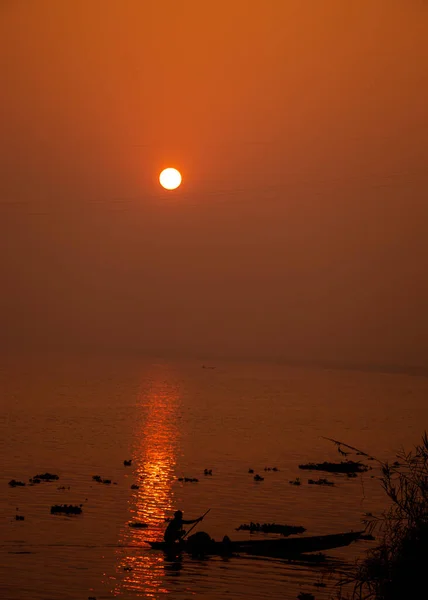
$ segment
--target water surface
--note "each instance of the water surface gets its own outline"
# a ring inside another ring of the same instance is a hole
[[[58,359],[5,360],[1,369],[0,449],[2,460],[0,510],[0,597],[10,600],[73,600],[95,598],[178,598],[203,597],[208,600],[255,598],[294,599],[300,591],[311,592],[318,599],[329,598],[334,589],[329,567],[314,567],[272,559],[246,558],[195,560],[186,556],[176,561],[167,561],[162,553],[147,550],[146,541],[162,537],[166,519],[179,507],[189,519],[211,509],[202,527],[218,540],[227,534],[233,539],[246,538],[248,533],[235,531],[242,522],[274,522],[305,526],[308,536],[360,529],[363,513],[380,511],[385,505],[375,461],[368,462],[374,469],[355,479],[330,475],[335,487],[308,486],[307,478],[327,475],[298,470],[298,463],[340,459],[336,448],[322,436],[337,438],[385,460],[402,447],[410,449],[418,442],[427,420],[428,378],[405,375],[239,363],[209,363],[214,369],[202,368],[202,363],[127,358],[113,359],[76,358]],[[349,563],[369,547],[369,541],[327,553],[333,564]],[[51,504],[83,504],[83,515],[75,517],[50,515]],[[59,481],[30,486],[28,480],[37,473],[48,471],[59,475]],[[7,481],[14,478],[28,482],[26,488],[10,488]],[[149,524],[143,531],[129,527],[130,522],[139,520]],[[111,486],[93,482],[92,475],[111,479]],[[199,483],[179,483],[177,479],[184,476],[199,478]],[[264,481],[256,484],[248,468],[264,476]],[[299,475],[302,486],[289,485]],[[213,470],[212,477],[203,475],[205,467]],[[131,468],[123,465],[124,459],[132,459]],[[25,521],[16,521],[15,514],[24,515]],[[263,471],[275,465],[279,472]]]

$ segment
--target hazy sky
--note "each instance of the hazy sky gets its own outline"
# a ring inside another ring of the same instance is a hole
[[[94,348],[217,355],[276,357],[428,365],[428,3],[423,0],[179,0],[0,0],[0,344],[3,349]],[[178,192],[161,192],[156,178],[165,165],[181,169],[184,183]]]

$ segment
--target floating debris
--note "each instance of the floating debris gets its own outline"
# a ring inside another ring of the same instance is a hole
[[[291,480],[288,482],[292,485],[299,486],[301,485],[301,481],[299,477],[296,477],[295,480]]]
[[[8,485],[12,487],[21,487],[26,485],[26,483],[18,480],[13,479],[9,481]]]
[[[136,528],[147,528],[148,526],[149,525],[143,522],[130,522],[128,523],[129,527]]]
[[[250,474],[254,473],[254,469],[250,468],[249,467],[248,473]]]
[[[131,489],[135,489],[133,490],[139,489],[139,485],[135,484],[132,484],[131,487]]]
[[[254,480],[257,481],[264,481],[264,478],[257,474],[254,476]]]
[[[15,515],[15,520],[18,521],[24,521],[25,517],[21,515]]]
[[[350,472],[345,474],[348,476],[346,477],[351,478],[355,478],[357,477],[357,473],[355,472]]]
[[[67,486],[60,486],[56,489],[61,490],[70,490],[70,486],[66,487]]]
[[[204,475],[212,475],[212,469],[204,469]]]
[[[303,533],[307,530],[301,526],[296,526],[284,525],[273,523],[257,523],[251,522],[248,524],[242,524],[235,530],[239,531],[241,530],[250,531],[250,533],[256,532],[269,533],[276,533],[286,536]]]
[[[315,600],[315,596],[314,595],[310,593],[300,592],[297,597],[298,600]]]
[[[132,462],[132,459],[128,460],[125,459],[123,462],[124,466],[131,466]]]
[[[124,566],[123,569],[125,571],[132,571],[133,567],[129,566]]]
[[[280,470],[276,467],[266,467],[265,466],[264,471],[271,471],[276,472]]]
[[[59,475],[53,474],[47,472],[47,473],[42,474],[38,474],[36,475],[32,478],[30,480],[31,483],[38,483],[42,481],[48,482],[53,481],[55,481],[59,479]]]
[[[179,477],[178,480],[180,482],[190,482],[194,483],[195,482],[199,482],[199,479],[195,478],[183,477]]]
[[[299,465],[299,469],[314,470],[318,470],[330,472],[343,473],[358,473],[365,472],[371,468],[361,462],[349,461],[343,461],[339,463],[334,463],[326,461],[322,463],[310,463]]]
[[[92,480],[93,480],[99,483],[107,484],[111,484],[111,479],[104,479],[100,476],[98,475],[94,475],[93,477],[92,475]]]
[[[75,515],[80,514],[82,513],[82,509],[81,506],[63,504],[65,505],[55,505],[51,506],[50,513],[53,514],[71,514]]]
[[[333,482],[323,478],[319,478],[318,480],[308,479],[308,484],[317,485],[329,486],[333,486],[336,484]]]

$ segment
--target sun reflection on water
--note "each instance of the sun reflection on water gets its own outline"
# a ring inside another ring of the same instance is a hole
[[[166,517],[172,515],[174,504],[172,485],[179,441],[179,430],[177,426],[177,419],[179,407],[179,386],[170,380],[167,373],[163,371],[157,373],[149,388],[141,391],[139,398],[139,403],[141,410],[135,433],[135,447],[133,455],[134,475],[139,488],[132,491],[132,495],[129,501],[129,520],[122,528],[119,540],[120,547],[117,551],[117,586],[113,593],[117,596],[125,591],[133,592],[143,597],[152,598],[167,592],[163,585],[165,570],[164,555],[149,550],[145,542],[161,539],[166,526]],[[132,521],[146,524],[147,528],[135,528],[128,526]],[[128,548],[137,545],[141,548]]]

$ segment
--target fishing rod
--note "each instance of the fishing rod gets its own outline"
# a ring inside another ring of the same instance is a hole
[[[185,534],[181,539],[184,540],[184,539],[193,529],[200,521],[202,521],[211,509],[210,508],[202,515],[203,516],[199,518]]]

